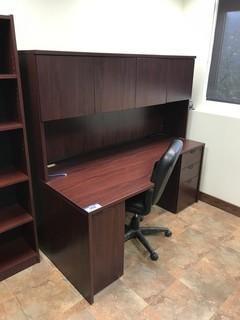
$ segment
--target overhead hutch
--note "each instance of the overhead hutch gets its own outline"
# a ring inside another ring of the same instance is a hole
[[[35,198],[38,208],[38,225],[41,248],[89,302],[93,303],[94,295],[123,274],[125,200],[152,187],[149,179],[154,162],[159,159],[168,146],[173,137],[182,137],[184,141],[183,151],[160,203],[162,207],[176,213],[197,200],[203,151],[204,144],[185,139],[189,105],[191,95],[194,64],[194,57],[117,54],[106,54],[40,51],[19,51],[32,161],[32,169],[35,188]],[[101,206],[88,214],[86,207],[96,203]]]

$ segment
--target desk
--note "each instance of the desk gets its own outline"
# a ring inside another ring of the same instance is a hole
[[[83,208],[95,203],[98,203],[103,207],[95,212],[125,200],[148,189],[152,186],[150,178],[155,161],[159,160],[173,139],[167,138],[154,138],[147,138],[139,142],[130,143],[125,146],[116,147],[106,151],[96,152],[89,156],[75,158],[71,160],[63,161],[54,168],[49,170],[50,174],[58,173],[62,172],[67,173],[67,177],[63,177],[51,178],[47,185],[79,207]],[[194,141],[184,140],[183,150],[182,154],[203,144]]]
[[[42,248],[61,271],[85,297],[89,302],[93,304],[94,295],[123,274],[124,238],[125,210],[125,200],[152,187],[150,179],[153,166],[166,150],[172,140],[171,138],[154,137],[145,139],[141,141],[110,149],[105,151],[95,152],[91,155],[61,162],[54,168],[50,169],[50,174],[62,172],[68,173],[66,177],[51,178],[49,182],[42,182],[43,193],[43,223],[41,233]],[[203,145],[194,141],[184,140],[183,153]],[[90,213],[86,212],[83,208],[93,203],[99,203],[102,207]]]
[[[35,199],[37,206],[38,231],[41,249],[91,304],[96,293],[121,276],[123,271],[125,200],[151,187],[150,176],[155,161],[159,159],[167,148],[171,140],[165,137],[186,137],[189,102],[191,95],[195,56],[172,56],[68,52],[24,51],[19,53],[26,111]],[[183,151],[161,200],[161,206],[176,213],[197,200],[203,150],[203,144],[185,140]],[[88,214],[83,208],[98,202],[102,207]],[[51,178],[48,173],[67,172],[67,177]],[[49,163],[57,163],[56,168],[48,169]]]

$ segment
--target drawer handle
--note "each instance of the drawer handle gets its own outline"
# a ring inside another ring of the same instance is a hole
[[[193,164],[189,166],[188,167],[189,170],[193,169],[194,165]]]
[[[192,154],[195,153],[196,150],[194,149],[192,150],[190,150],[191,155]]]

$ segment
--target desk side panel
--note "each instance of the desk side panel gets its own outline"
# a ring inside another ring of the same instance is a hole
[[[31,162],[32,175],[35,185],[35,180],[39,178],[45,180],[47,179],[46,144],[43,124],[40,120],[40,101],[38,83],[36,61],[36,57],[32,54],[19,54],[19,61],[20,63],[24,102],[27,130],[29,145],[30,158]]]
[[[164,127],[163,131],[169,136],[174,137],[180,137],[185,138],[186,136],[186,132],[188,117],[188,110],[189,100],[183,100],[185,101],[180,101],[176,103],[170,103],[166,104],[166,106],[164,116]]]
[[[194,59],[185,58],[187,59],[168,59],[167,83],[167,102],[171,102],[178,101],[187,100],[191,98],[192,90],[193,77],[194,67]]]
[[[92,216],[92,248],[93,256],[94,292],[95,294],[122,276],[123,272],[124,248],[124,236],[125,214],[125,203],[124,201],[119,204],[108,208]]]
[[[41,211],[41,221],[39,224],[39,234],[41,249],[64,275],[79,291],[91,304],[93,301],[93,295],[89,243],[89,217],[73,206],[63,198],[44,184],[42,184],[41,189],[42,202]]]

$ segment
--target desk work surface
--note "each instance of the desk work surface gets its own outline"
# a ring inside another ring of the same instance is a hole
[[[51,177],[47,184],[51,188],[59,193],[77,206],[83,208],[96,203],[100,204],[102,208],[95,210],[95,212],[145,191],[153,186],[150,179],[154,163],[162,156],[174,138],[152,137],[154,138],[147,138],[139,142],[131,143],[123,146],[115,147],[109,150],[101,151],[85,156],[80,156],[76,158],[57,163],[55,167],[49,170],[49,174],[62,173],[66,173],[68,176],[60,177]],[[190,148],[192,149],[202,144],[194,141],[182,139],[184,143],[182,153],[187,152]]]

